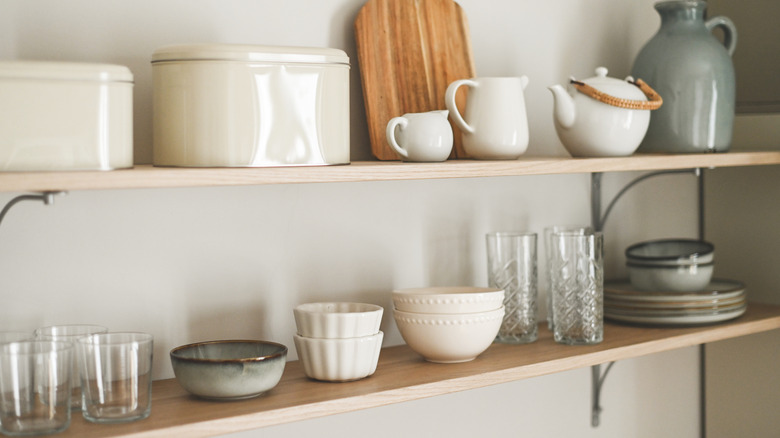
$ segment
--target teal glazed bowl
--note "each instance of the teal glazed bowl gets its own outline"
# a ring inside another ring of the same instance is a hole
[[[280,380],[286,364],[287,347],[279,343],[255,340],[221,340],[184,345],[171,350],[170,355],[175,377],[184,389],[199,397],[218,400],[239,400],[259,396],[276,386]]]

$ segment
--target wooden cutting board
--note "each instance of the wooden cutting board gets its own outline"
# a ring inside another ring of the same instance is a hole
[[[385,128],[390,119],[407,113],[445,109],[444,96],[448,85],[454,80],[476,77],[466,17],[458,4],[451,0],[368,0],[359,12],[355,21],[355,32],[371,146],[374,156],[381,160],[398,160],[398,156],[386,141]],[[461,132],[453,124],[454,148],[450,158],[465,158],[461,143]],[[459,91],[457,98],[459,108],[464,109],[465,94]]]

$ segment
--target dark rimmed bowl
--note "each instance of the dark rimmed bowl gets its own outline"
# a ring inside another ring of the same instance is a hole
[[[180,346],[171,350],[170,356],[175,376],[182,387],[192,394],[204,398],[222,400],[238,400],[259,396],[276,386],[281,378],[286,364],[287,347],[279,343],[255,340],[221,340],[196,343]]]
[[[694,239],[685,239],[678,238],[674,239],[663,239],[641,242],[629,246],[624,252],[628,262],[636,264],[677,265],[683,265],[712,263],[714,256],[714,245],[706,241]]]

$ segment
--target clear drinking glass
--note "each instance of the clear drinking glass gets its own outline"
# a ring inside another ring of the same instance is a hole
[[[551,242],[552,234],[558,232],[569,232],[583,234],[591,233],[594,231],[592,227],[584,226],[557,225],[545,228],[544,233],[545,257],[546,264],[545,277],[547,287],[547,291],[545,303],[546,304],[548,328],[551,332],[553,329],[553,312],[551,278],[550,274],[552,269],[551,257],[552,253]]]
[[[69,342],[76,346],[76,340],[83,337],[93,334],[109,332],[107,328],[99,325],[83,324],[70,324],[68,325],[59,325],[42,327],[35,330],[35,337],[38,339]],[[80,358],[75,351],[73,355],[72,374],[71,378],[72,386],[71,409],[77,411],[81,409],[82,402],[80,378],[79,374],[80,364]]]
[[[92,335],[78,340],[77,352],[81,357],[81,373],[83,405],[82,413],[86,420],[97,423],[114,423],[138,420],[148,417],[151,411],[153,336],[145,333],[108,333]]]
[[[33,340],[7,343],[0,345],[0,430],[3,434],[17,436],[55,433],[67,429],[70,423],[71,371],[73,344],[65,342]]]
[[[490,287],[499,288],[505,291],[504,303],[505,313],[496,341],[504,343],[527,343],[535,341],[538,337],[537,310],[537,239],[536,233],[510,232],[488,233],[486,237],[488,260],[488,279]]]
[[[553,326],[554,340],[562,344],[577,345],[600,343],[603,339],[603,235],[599,232],[584,233],[563,231],[551,234],[551,284],[553,296]]]

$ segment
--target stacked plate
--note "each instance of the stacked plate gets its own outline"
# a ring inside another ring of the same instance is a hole
[[[639,291],[628,282],[607,283],[604,287],[604,316],[608,319],[621,322],[668,326],[691,325],[703,325],[730,320],[738,317],[745,312],[747,305],[745,285],[737,281],[718,279],[713,279],[703,290],[690,292],[660,291]]]

